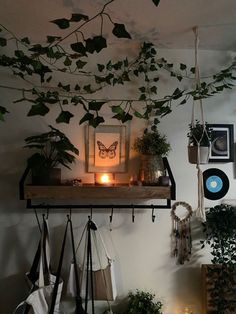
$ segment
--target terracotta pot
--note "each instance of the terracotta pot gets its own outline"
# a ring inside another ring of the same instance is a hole
[[[209,146],[200,146],[199,149],[200,150],[199,155],[200,159],[199,163],[201,164],[205,164],[208,163],[209,160],[210,148]],[[193,164],[197,164],[198,156],[198,147],[196,146],[188,146],[188,158],[190,163]]]
[[[59,168],[54,168],[52,169],[46,170],[46,169],[39,172],[32,171],[32,184],[35,185],[60,185],[61,183],[61,169]]]
[[[158,183],[159,177],[163,175],[164,173],[164,168],[163,164],[162,157],[155,155],[141,155],[141,162],[139,175],[139,179],[143,184],[144,185],[157,185]]]

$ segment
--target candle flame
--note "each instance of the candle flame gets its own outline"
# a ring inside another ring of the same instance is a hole
[[[110,182],[109,177],[107,174],[103,174],[101,177],[101,182],[104,183],[109,183]]]

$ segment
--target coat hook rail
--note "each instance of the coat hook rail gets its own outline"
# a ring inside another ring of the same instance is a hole
[[[96,209],[134,209],[132,208],[139,209],[163,209],[170,208],[171,206],[171,200],[167,200],[167,204],[165,205],[146,205],[136,204],[138,205],[130,204],[120,204],[122,205],[114,204],[78,204],[80,205],[75,204],[71,205],[59,204],[44,204],[46,203],[40,204],[32,204],[31,200],[29,198],[27,201],[27,208],[30,209],[36,209],[34,210],[41,209],[87,209],[91,210],[91,208]]]

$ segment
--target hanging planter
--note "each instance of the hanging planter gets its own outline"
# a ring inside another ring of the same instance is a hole
[[[191,164],[204,164],[208,163],[209,159],[210,150],[211,136],[211,129],[208,128],[207,123],[205,123],[201,124],[197,119],[196,122],[189,125],[189,131],[188,135],[187,135],[189,139],[188,152],[188,159]]]

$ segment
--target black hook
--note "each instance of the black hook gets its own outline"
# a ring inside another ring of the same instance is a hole
[[[156,216],[154,214],[154,205],[152,203],[152,221],[154,224]]]
[[[68,216],[68,220],[71,220],[72,213],[72,209],[70,207],[69,214],[66,216]]]
[[[132,205],[133,206],[132,209],[132,221],[134,224],[135,217],[134,210],[134,206]]]
[[[90,215],[88,217],[89,220],[92,220],[93,210],[92,206],[91,208],[90,206]]]
[[[49,208],[47,208],[46,213],[46,219],[48,219],[49,215]]]
[[[110,220],[110,223],[112,223],[113,217],[113,206],[111,209],[111,215],[109,216]]]

